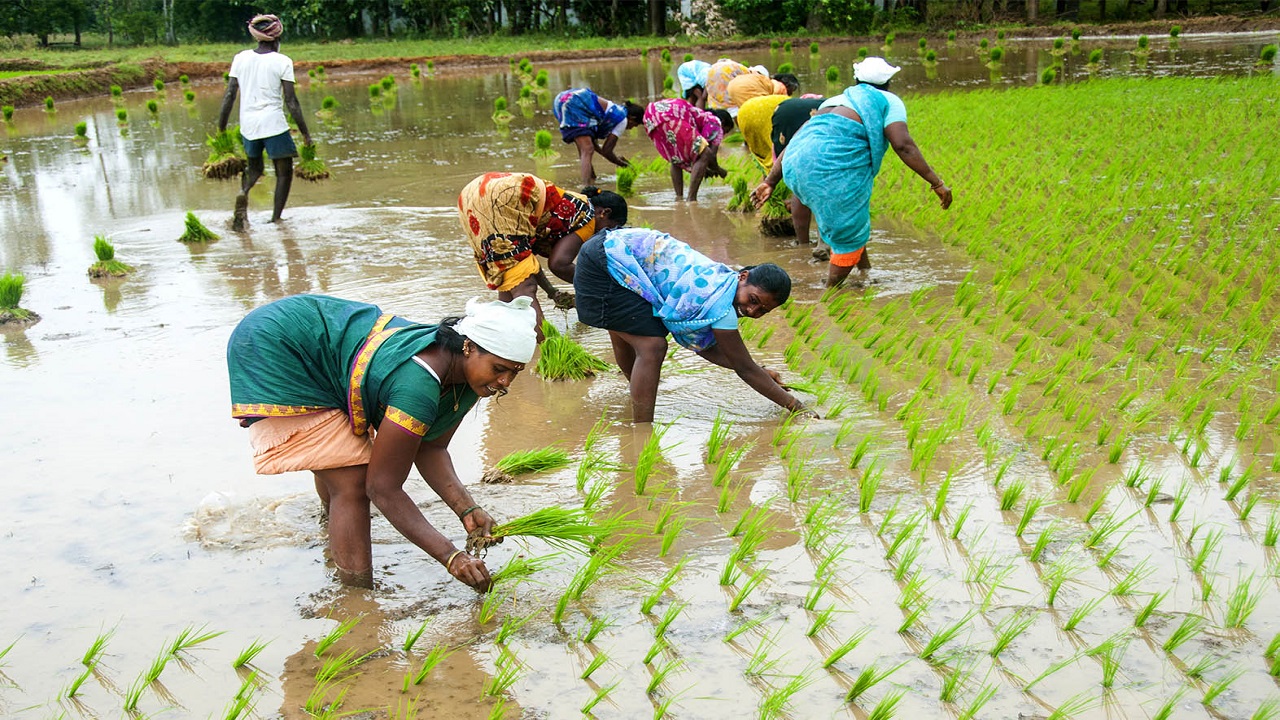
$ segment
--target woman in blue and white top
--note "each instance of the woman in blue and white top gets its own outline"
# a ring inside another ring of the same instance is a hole
[[[553,113],[558,122],[564,143],[575,143],[579,154],[582,185],[592,185],[596,177],[592,162],[594,154],[598,153],[617,166],[621,167],[627,164],[627,159],[615,152],[616,143],[626,130],[643,122],[644,107],[628,102],[624,105],[619,105],[598,96],[589,88],[563,90],[556,98],[553,105]]]

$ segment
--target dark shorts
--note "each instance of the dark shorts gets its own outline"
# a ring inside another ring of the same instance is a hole
[[[575,301],[579,320],[589,326],[641,336],[664,337],[668,334],[667,328],[653,313],[653,308],[644,298],[619,283],[609,274],[603,242],[604,234],[598,232],[583,245],[578,255],[574,277]]]
[[[260,158],[265,150],[269,158],[273,160],[296,157],[298,156],[298,152],[290,132],[286,131],[275,136],[260,139],[250,140],[241,135],[241,139],[247,158]]]

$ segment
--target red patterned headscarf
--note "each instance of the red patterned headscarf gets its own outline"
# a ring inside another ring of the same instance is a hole
[[[279,39],[283,31],[283,27],[279,18],[274,15],[256,15],[248,24],[248,30],[254,39],[261,42],[271,42]]]

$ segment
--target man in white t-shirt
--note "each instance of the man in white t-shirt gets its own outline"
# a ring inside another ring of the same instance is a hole
[[[282,108],[287,107],[306,145],[312,143],[295,90],[292,60],[279,52],[282,23],[275,15],[257,15],[248,23],[248,31],[258,42],[257,48],[240,52],[233,59],[218,121],[219,130],[224,132],[238,92],[243,89],[239,115],[241,141],[246,152],[248,168],[243,176],[241,192],[236,201],[232,225],[234,230],[243,230],[247,223],[248,192],[265,172],[263,151],[273,160],[276,177],[272,222],[279,221],[290,191],[293,172],[293,158],[299,155]]]

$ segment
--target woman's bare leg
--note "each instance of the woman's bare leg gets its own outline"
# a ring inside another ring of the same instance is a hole
[[[329,533],[329,553],[336,567],[339,579],[343,584],[361,587],[372,587],[372,565],[370,503],[365,486],[367,464],[324,470],[314,471],[317,483],[323,485],[322,501],[327,493],[330,510]]]
[[[636,358],[635,350],[622,338],[621,334],[614,331],[608,331],[614,353],[615,361],[619,366],[626,378],[630,381],[632,372]]]
[[[634,356],[629,375],[630,391],[633,407],[633,421],[638,422],[652,422],[656,403],[656,396],[660,378],[661,366],[666,357],[667,341],[665,337],[640,336],[626,333],[616,333],[619,337],[630,349]]]

